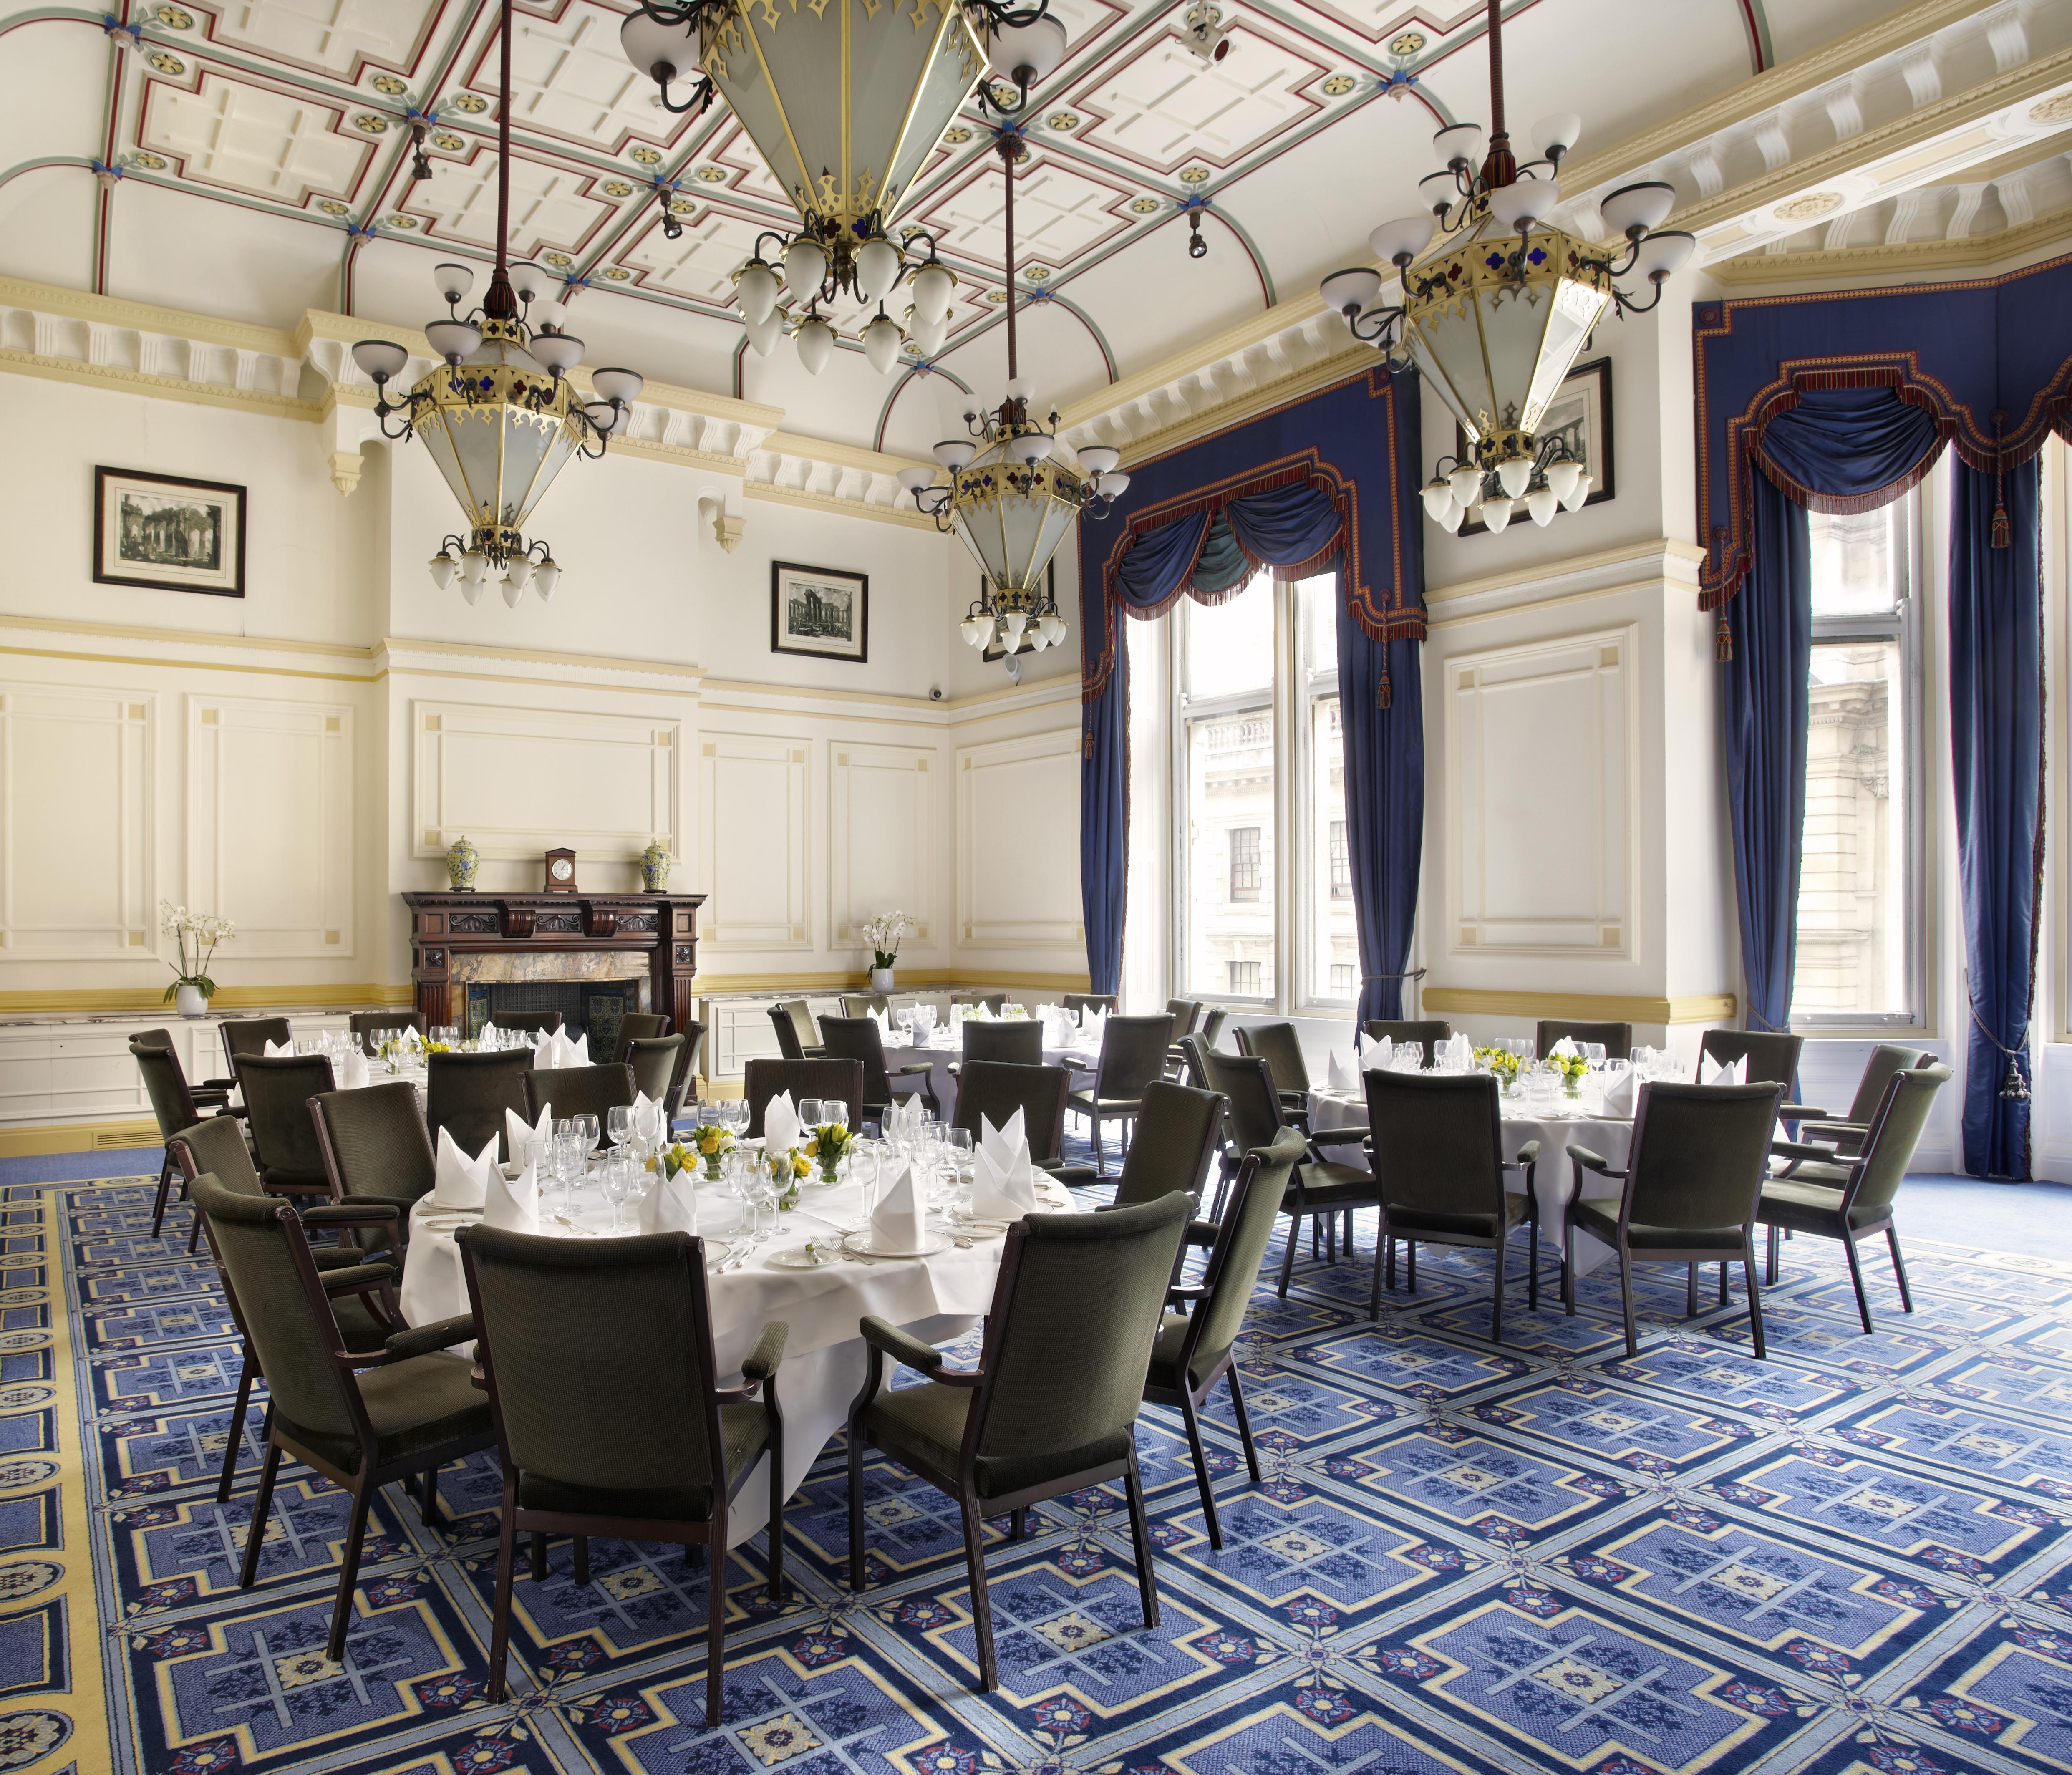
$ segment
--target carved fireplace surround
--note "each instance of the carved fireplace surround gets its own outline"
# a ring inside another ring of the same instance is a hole
[[[498,894],[448,891],[403,894],[412,915],[412,960],[417,1008],[428,1026],[457,1021],[456,988],[471,978],[512,980],[643,979],[648,1008],[666,1012],[677,1029],[693,1020],[697,912],[703,895]]]

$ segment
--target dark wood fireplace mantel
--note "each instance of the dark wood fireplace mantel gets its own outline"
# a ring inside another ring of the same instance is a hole
[[[456,955],[485,953],[531,954],[559,951],[599,951],[623,955],[648,976],[652,1005],[669,1015],[676,1029],[693,1021],[697,913],[704,895],[497,894],[447,891],[404,893],[412,914],[412,960],[417,1008],[430,1026],[452,1022],[452,965]]]

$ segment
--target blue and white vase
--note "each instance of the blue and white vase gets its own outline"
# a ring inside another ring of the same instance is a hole
[[[478,850],[464,834],[454,841],[446,853],[445,861],[453,891],[471,891],[475,890],[479,858]]]
[[[650,843],[639,860],[645,891],[658,894],[667,891],[669,876],[673,865],[673,855],[665,844],[658,840]]]

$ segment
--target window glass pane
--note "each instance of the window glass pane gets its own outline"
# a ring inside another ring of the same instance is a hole
[[[1809,512],[1812,614],[1815,618],[1839,616],[1889,615],[1897,610],[1902,587],[1900,578],[1901,527],[1906,502],[1900,499],[1873,512],[1845,516]]]
[[[1907,973],[1908,788],[1904,775],[1902,652],[1897,640],[1869,639],[1815,642],[1810,673],[1811,721],[1793,1006],[1794,1015],[1906,1014],[1910,1011]]]
[[[1271,994],[1274,944],[1274,746],[1272,703],[1264,696],[1256,703],[1188,719],[1184,725],[1190,843],[1186,996]]]
[[[1186,693],[1193,697],[1212,696],[1256,688],[1270,690],[1274,674],[1273,598],[1270,578],[1264,573],[1254,576],[1240,594],[1218,605],[1204,605],[1189,597],[1180,601],[1187,626]]]
[[[1311,851],[1305,890],[1309,908],[1312,976],[1308,991],[1317,998],[1350,999],[1355,992],[1344,984],[1357,973],[1358,954],[1347,845],[1339,697],[1319,694],[1309,699],[1309,751]]]
[[[1297,581],[1296,594],[1306,664],[1312,671],[1335,671],[1337,664],[1337,574],[1330,573]]]

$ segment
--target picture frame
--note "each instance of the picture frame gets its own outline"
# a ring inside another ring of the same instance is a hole
[[[238,598],[246,595],[246,489],[244,486],[96,466],[92,577],[95,583]]]
[[[771,649],[774,652],[857,663],[868,663],[868,575],[773,560],[771,569]]]
[[[1538,437],[1540,441],[1566,432],[1571,450],[1580,456],[1593,483],[1585,508],[1614,499],[1615,493],[1611,360],[1607,355],[1573,366],[1550,404]],[[1487,526],[1478,520],[1463,523],[1457,535],[1485,534]],[[1456,424],[1455,451],[1457,455],[1467,449],[1466,436]],[[1523,515],[1522,510],[1511,519],[1515,526]]]

